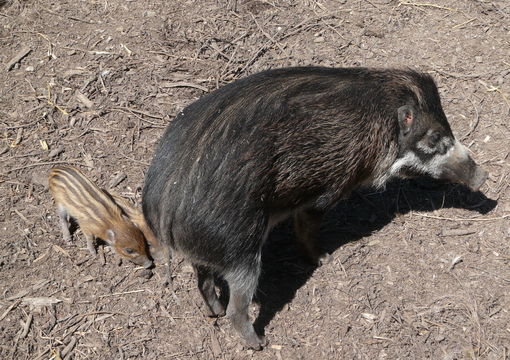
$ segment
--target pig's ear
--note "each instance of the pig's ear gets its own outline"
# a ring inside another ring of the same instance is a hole
[[[404,136],[408,134],[410,131],[412,127],[415,120],[415,118],[416,112],[412,106],[408,105],[405,105],[398,108],[398,116],[399,126],[401,131]]]
[[[106,231],[107,237],[107,239],[102,239],[106,241],[109,246],[113,246],[115,244],[116,240],[116,234],[113,229],[109,229]]]

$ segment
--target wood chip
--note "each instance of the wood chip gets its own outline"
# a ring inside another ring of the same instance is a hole
[[[110,182],[108,186],[111,189],[115,187],[128,177],[127,176],[124,172],[121,171],[117,173],[117,174]]]
[[[17,146],[21,143],[23,132],[23,128],[19,128],[17,132],[17,134],[15,139],[11,144],[10,146],[12,147],[16,147]]]
[[[14,66],[17,63],[21,60],[31,52],[31,49],[28,47],[24,47],[7,63],[6,67],[6,71],[10,71]]]
[[[440,234],[440,236],[461,236],[476,233],[476,231],[471,229],[443,229]]]
[[[61,145],[51,150],[48,155],[49,158],[53,158],[57,156],[63,152],[64,151],[64,147]]]
[[[68,344],[61,352],[61,356],[64,360],[68,358],[71,354],[73,349],[75,348],[77,341],[76,337],[73,336]]]
[[[453,269],[455,266],[457,264],[461,262],[462,262],[462,260],[461,256],[456,256],[452,261],[451,265],[449,266],[448,271],[454,270]]]
[[[29,314],[29,315],[23,326],[23,330],[19,338],[20,339],[21,339],[25,338],[28,334],[31,325],[33,320],[33,314]]]
[[[89,99],[84,94],[77,90],[75,93],[76,98],[86,107],[88,108],[92,108],[94,105],[94,103]]]
[[[22,301],[23,304],[27,304],[35,307],[48,306],[62,302],[62,300],[56,298],[44,297],[36,297],[34,298],[24,298]]]

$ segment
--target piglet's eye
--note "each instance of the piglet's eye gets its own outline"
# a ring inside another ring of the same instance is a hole
[[[428,142],[430,147],[435,147],[439,141],[441,137],[441,135],[437,132],[435,132],[429,136]]]
[[[135,251],[131,248],[126,248],[124,249],[127,254],[133,254],[134,252]]]

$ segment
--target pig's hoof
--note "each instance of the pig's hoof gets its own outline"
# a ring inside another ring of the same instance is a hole
[[[216,303],[210,308],[206,306],[206,315],[209,317],[221,317],[225,316],[226,313],[224,308],[219,302],[217,303]]]
[[[323,265],[327,264],[332,261],[333,257],[328,253],[318,253],[314,254],[308,254],[307,258],[312,266],[313,265],[319,267]]]
[[[316,262],[317,266],[320,266],[325,265],[331,262],[333,258],[329,253],[324,253],[318,257]]]
[[[263,347],[267,344],[264,336],[259,336],[255,334],[252,335],[244,340],[246,345],[249,349],[258,350],[256,351],[262,350]]]

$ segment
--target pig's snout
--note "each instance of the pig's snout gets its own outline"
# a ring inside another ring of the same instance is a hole
[[[148,268],[152,267],[153,263],[153,261],[147,257],[145,256],[141,256],[134,258],[130,259],[131,261],[137,265],[142,266],[147,269]]]
[[[485,182],[488,177],[488,172],[484,170],[477,166],[474,175],[471,179],[471,181],[466,185],[473,191],[478,191],[479,189]]]
[[[488,172],[480,168],[472,159],[469,155],[466,147],[456,141],[453,150],[444,166],[443,177],[453,182],[461,183],[469,187],[473,191],[477,192],[484,183],[488,176]]]

